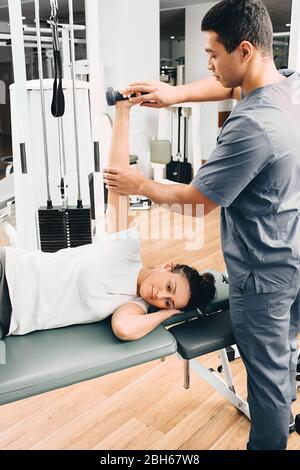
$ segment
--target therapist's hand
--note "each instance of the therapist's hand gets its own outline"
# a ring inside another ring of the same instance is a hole
[[[127,88],[121,90],[124,95],[128,95],[134,93],[145,93],[147,94],[129,99],[133,104],[137,105],[139,104],[144,107],[157,108],[163,108],[168,107],[177,103],[178,101],[178,94],[177,87],[172,86],[167,84],[160,81],[156,81],[148,80],[150,81],[135,82],[131,83]]]
[[[121,169],[111,167],[104,169],[103,174],[104,181],[106,188],[113,192],[128,195],[141,195],[141,188],[146,179],[138,170],[127,169]]]
[[[137,105],[137,104],[133,102],[128,99],[125,100],[116,102],[115,107],[117,112],[126,109],[130,110],[133,107]],[[131,93],[124,93],[124,90],[119,90],[119,92],[123,94],[124,97],[129,98],[130,94]],[[136,92],[137,96],[137,97],[141,96],[141,93]]]

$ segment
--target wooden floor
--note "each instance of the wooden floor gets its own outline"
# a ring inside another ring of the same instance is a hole
[[[0,407],[0,449],[69,449],[142,450],[157,449],[167,450],[190,449],[194,450],[215,449],[245,449],[249,430],[249,421],[191,370],[191,387],[188,391],[183,388],[183,378],[182,363],[176,356],[170,356],[163,362],[158,360],[100,378]],[[142,254],[145,265],[153,266],[169,260],[189,263],[201,270],[212,268],[222,271],[225,269],[220,247],[219,234],[219,210],[212,213],[205,222],[204,238],[205,242],[202,246],[202,230],[200,226],[194,233],[194,239],[171,239],[157,240],[153,229],[151,240],[147,235],[159,220],[166,227],[169,216],[168,212],[155,208],[151,214],[151,222],[147,221],[151,213],[138,213],[142,237]],[[238,359],[231,363],[237,390],[241,395],[246,396],[246,384],[245,373],[241,360]],[[215,368],[220,364],[216,353],[201,357],[201,363]],[[178,215],[171,215],[171,225],[177,238],[184,219]],[[300,449],[300,436],[295,433],[289,438],[289,449]],[[293,407],[295,412],[300,412],[300,399]],[[188,234],[192,232],[190,226]]]

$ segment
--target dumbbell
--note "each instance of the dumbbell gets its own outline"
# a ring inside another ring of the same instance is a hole
[[[125,98],[120,92],[116,91],[111,87],[109,87],[106,92],[106,97],[108,106],[113,106],[115,105],[117,101],[123,101],[129,99],[129,98]],[[130,95],[130,99],[131,98],[136,97],[136,94],[134,93]],[[148,94],[146,93],[142,93],[142,95]]]

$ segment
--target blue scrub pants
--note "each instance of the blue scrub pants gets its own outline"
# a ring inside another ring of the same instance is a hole
[[[300,331],[300,268],[291,285],[277,292],[257,294],[255,290],[254,277],[250,274],[244,289],[242,290],[230,283],[230,307],[232,327],[237,344],[247,372],[248,400],[251,418],[251,430],[247,450],[286,450],[289,429],[290,409],[292,401],[296,399],[297,336]]]

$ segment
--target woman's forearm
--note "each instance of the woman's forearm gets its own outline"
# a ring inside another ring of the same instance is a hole
[[[116,109],[116,113],[113,125],[111,142],[109,154],[108,159],[108,164],[111,166],[116,166],[122,168],[129,168],[129,122],[130,110],[127,108]]]
[[[127,318],[126,331],[126,340],[133,341],[142,338],[153,330],[160,325],[160,324],[174,315],[174,312],[167,310],[162,310],[151,314],[139,315],[132,315]]]
[[[125,107],[116,108],[116,112],[113,125],[110,149],[108,159],[108,164],[112,166],[117,166],[122,169],[129,169],[129,121],[130,109]],[[129,203],[128,196],[115,193],[109,190],[108,193],[108,203],[107,220],[108,232],[111,233],[119,232],[128,229],[128,219]]]

